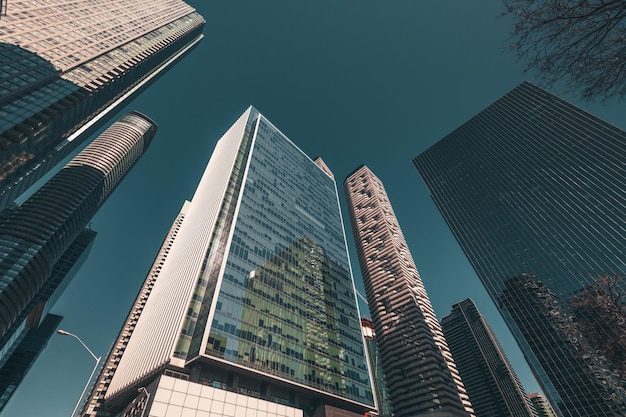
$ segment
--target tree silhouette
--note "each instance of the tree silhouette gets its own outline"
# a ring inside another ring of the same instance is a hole
[[[622,0],[504,0],[506,10],[505,15],[514,16],[514,26],[509,47],[516,52],[519,58],[526,61],[526,70],[537,70],[539,78],[548,86],[561,81],[568,91],[579,92],[582,98],[590,101],[596,97],[604,101],[612,97],[622,98],[626,93],[626,1]]]

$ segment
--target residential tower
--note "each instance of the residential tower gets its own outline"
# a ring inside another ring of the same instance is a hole
[[[382,182],[365,166],[361,166],[345,180],[344,185],[356,247],[382,365],[393,410],[395,417],[438,416],[469,416],[473,413],[471,405],[440,326],[410,252]]]
[[[0,368],[2,372],[0,384],[8,398],[49,338],[61,318],[48,314],[51,308],[87,257],[96,233],[86,228],[93,216],[147,148],[156,133],[156,124],[141,113],[131,112],[114,123],[21,205],[5,210],[0,217],[0,284]]]
[[[43,2],[30,0],[12,0],[4,4],[6,11],[0,26],[0,209],[5,207],[112,118],[122,105],[162,74],[186,52],[200,41],[204,20],[193,8],[180,0],[147,0],[139,2],[132,0],[48,0]]]

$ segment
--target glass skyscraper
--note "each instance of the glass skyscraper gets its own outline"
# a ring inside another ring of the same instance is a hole
[[[361,166],[345,180],[344,185],[356,247],[383,370],[393,412],[396,417],[437,416],[473,416],[473,410],[437,319],[382,182],[365,166]]]
[[[516,375],[509,361],[487,322],[471,299],[466,299],[453,305],[451,313],[442,318],[441,322],[445,337],[473,406],[476,417],[537,417],[533,408]]]
[[[321,159],[312,160],[255,109],[250,107],[219,141],[169,249],[104,394],[97,415],[132,415],[140,410],[147,415],[175,415],[179,412],[231,416],[270,412],[274,415],[310,416],[333,407],[351,415],[364,413],[374,408],[366,356],[334,177]]]
[[[39,355],[44,349],[63,317],[49,312],[68,285],[72,280],[88,256],[96,236],[96,232],[85,228],[78,236],[55,265],[50,276],[44,285],[23,311],[10,329],[0,340],[0,401],[0,413],[7,403]]]
[[[101,134],[40,189],[21,205],[9,211],[0,218],[0,284],[0,338],[4,337],[50,278],[53,269],[101,206],[148,147],[156,132],[156,125],[145,116],[136,111],[124,116]]]
[[[525,81],[413,160],[439,209],[484,285],[505,319],[550,402],[560,416],[622,416],[626,414],[626,337],[623,296],[626,255],[626,206],[623,199],[626,194],[626,133],[565,101]]]
[[[131,112],[122,117],[107,129],[21,205],[4,210],[0,216],[0,368],[3,374],[0,384],[8,398],[59,322],[47,312],[64,290],[88,254],[96,233],[85,228],[98,210],[148,147],[156,132],[156,124],[139,112]],[[47,324],[40,329],[40,324]]]
[[[0,26],[0,209],[7,205],[108,121],[122,104],[170,67],[179,57],[200,41],[204,19],[182,0],[45,0],[10,0]]]

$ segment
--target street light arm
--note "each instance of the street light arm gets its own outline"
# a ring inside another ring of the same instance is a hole
[[[101,359],[101,357],[96,357],[95,355],[85,344],[79,337],[71,333],[61,329],[58,329],[57,332],[59,334],[73,337],[80,342],[80,343],[88,352],[92,356],[95,361],[95,364],[92,371],[90,376],[86,383],[80,396],[70,416],[73,417],[77,411],[85,394],[90,382],[92,379],[97,369]]]
[[[144,417],[147,406],[150,399],[150,393],[144,386],[138,388],[138,392],[143,393],[145,393],[146,397],[146,402],[142,410],[141,417]]]
[[[81,344],[96,361],[99,362],[101,358],[96,356],[85,344],[78,336],[69,332],[68,332],[61,329],[57,330],[57,333],[63,335],[71,336],[78,340]]]

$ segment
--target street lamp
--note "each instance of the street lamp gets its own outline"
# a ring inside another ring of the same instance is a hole
[[[98,367],[101,357],[96,357],[94,354],[85,344],[79,337],[73,334],[60,329],[56,331],[59,334],[73,337],[81,343],[81,344],[88,352],[93,358],[96,362],[96,363],[86,384],[70,416],[73,417],[76,412],[89,385]]]
[[[150,394],[144,386],[138,388],[138,392],[142,392],[145,393],[146,397],[146,401],[142,410],[142,412],[141,417],[144,417],[145,411],[148,406],[148,403],[150,398]]]

